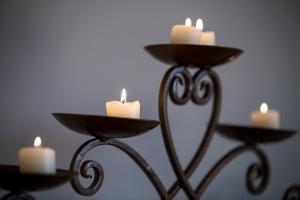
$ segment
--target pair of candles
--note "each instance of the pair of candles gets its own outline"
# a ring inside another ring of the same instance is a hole
[[[121,97],[121,101],[111,101],[106,103],[106,108],[108,117],[109,116],[117,117],[134,118],[140,118],[140,103],[139,101],[131,102],[126,102],[126,91],[124,88],[122,91]],[[252,126],[256,127],[267,128],[279,128],[280,126],[280,115],[278,111],[274,110],[270,110],[268,109],[268,105],[266,103],[262,103],[260,107],[260,110],[251,113],[251,118]]]
[[[171,31],[171,43],[174,44],[181,44],[210,45],[214,45],[216,44],[215,39],[215,32],[204,32],[203,29],[203,23],[202,19],[198,19],[196,23],[196,27],[192,26],[192,22],[190,18],[186,18],[185,25],[174,25]]]
[[[140,103],[139,101],[131,102],[126,102],[126,91],[124,88],[122,91],[121,97],[121,101],[115,101],[107,102],[106,105],[107,115],[110,116],[116,117],[135,118],[140,118]],[[256,127],[267,128],[279,128],[280,126],[280,115],[278,111],[274,110],[270,110],[268,109],[268,105],[266,103],[262,103],[259,111],[252,112],[251,114],[251,118],[252,126]]]

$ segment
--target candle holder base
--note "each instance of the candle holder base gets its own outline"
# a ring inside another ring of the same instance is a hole
[[[28,200],[34,200],[34,198],[26,192],[31,192],[53,188],[62,184],[70,180],[78,173],[65,170],[57,170],[56,174],[24,174],[19,171],[19,166],[7,165],[0,165],[0,188],[12,192],[7,195],[1,198],[1,200],[11,200],[15,199]]]
[[[267,128],[259,128],[255,127],[245,126],[226,124],[220,124],[216,126],[216,131],[220,132],[219,133],[227,138],[234,140],[240,141],[251,144],[264,143],[270,143],[279,142],[287,139],[293,136],[298,132],[294,130],[275,129]]]
[[[12,192],[8,194],[1,198],[1,200],[37,200],[34,197],[26,193],[14,193]]]
[[[96,137],[101,139],[116,138],[122,138],[131,137],[135,136],[140,135],[154,128],[160,124],[160,122],[155,120],[135,119],[128,118],[112,117],[92,115],[75,114],[59,113],[54,113],[53,116],[66,127],[78,133]]]
[[[188,66],[194,67],[209,68],[229,62],[233,60],[243,53],[243,50],[235,48],[216,46],[201,45],[181,44],[156,44],[152,45],[145,46],[146,51],[155,58],[167,64],[172,65]]]

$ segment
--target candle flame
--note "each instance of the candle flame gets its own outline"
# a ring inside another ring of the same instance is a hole
[[[34,141],[34,147],[40,147],[42,142],[40,137],[36,137]]]
[[[202,31],[203,29],[203,23],[202,19],[199,18],[196,22],[196,29],[197,29]]]
[[[185,26],[191,26],[192,24],[192,22],[190,18],[186,18],[185,22]]]
[[[122,89],[121,98],[121,102],[122,104],[126,103],[126,92],[125,88]]]
[[[268,111],[268,105],[266,103],[262,103],[260,107],[260,112],[263,113],[267,113]]]

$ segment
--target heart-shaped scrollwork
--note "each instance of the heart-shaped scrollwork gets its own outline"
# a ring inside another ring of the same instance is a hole
[[[197,199],[197,195],[189,183],[188,179],[197,167],[205,154],[212,138],[214,130],[218,120],[220,112],[221,93],[221,89],[218,76],[213,70],[201,69],[196,72],[194,76],[192,76],[187,67],[175,66],[168,70],[163,79],[160,90],[159,103],[159,114],[161,122],[161,127],[164,141],[169,158],[178,180],[173,184],[169,191],[170,196],[174,197],[181,187],[190,199]],[[204,138],[194,154],[186,169],[183,169],[179,161],[171,135],[171,131],[170,129],[167,108],[168,97],[169,95],[172,102],[177,105],[184,105],[190,100],[197,105],[204,105],[208,103],[213,95],[214,96],[213,103],[212,114],[209,120],[209,123],[204,135]],[[183,93],[179,95],[178,85],[180,84],[183,88]],[[208,80],[204,78],[210,78]]]
[[[218,76],[212,69],[206,68],[200,69],[192,76],[188,68],[189,67],[174,66],[168,70],[164,77],[161,85],[159,101],[159,113],[164,142],[171,163],[174,171],[177,177],[177,181],[172,185],[168,192],[172,199],[180,189],[183,189],[189,199],[199,199],[209,184],[222,168],[233,159],[237,155],[245,151],[253,151],[259,158],[260,162],[252,164],[248,169],[246,179],[246,184],[249,191],[253,194],[258,194],[263,192],[266,188],[269,181],[269,165],[265,154],[260,150],[254,146],[244,145],[233,150],[220,159],[203,180],[199,184],[195,189],[192,188],[188,180],[203,158],[207,150],[212,139],[217,122],[219,117],[221,105],[221,88]],[[175,105],[184,105],[190,100],[197,105],[205,105],[212,99],[213,99],[210,119],[202,140],[192,158],[185,169],[183,169],[179,161],[172,138],[167,109],[168,96]],[[179,86],[184,89],[179,90]]]

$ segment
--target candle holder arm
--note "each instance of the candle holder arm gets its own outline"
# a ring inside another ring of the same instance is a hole
[[[12,192],[2,197],[1,200],[35,200],[35,198],[27,193],[20,193],[16,192]]]
[[[299,184],[295,184],[293,185],[292,185],[288,188],[283,197],[283,200],[299,200],[300,198],[300,186]]]
[[[83,178],[87,178],[92,179],[92,183],[89,186],[85,187],[81,184],[79,176],[76,176],[71,182],[73,189],[79,194],[85,196],[91,196],[98,192],[102,185],[104,178],[104,172],[102,166],[98,163],[96,161],[90,160],[83,161],[86,154],[91,150],[98,146],[106,145],[115,147],[123,152],[129,156],[142,170],[151,182],[158,193],[162,199],[170,199],[168,194],[165,188],[160,180],[154,171],[149,164],[145,161],[141,155],[136,152],[133,148],[126,144],[118,140],[114,139],[110,139],[104,140],[96,138],[88,141],[81,145],[74,155],[70,166],[70,170],[73,171],[80,172],[79,174]],[[92,169],[94,173],[93,176],[87,173],[89,169]]]
[[[262,150],[255,146],[249,145],[246,144],[235,148],[222,157],[211,169],[206,175],[199,185],[197,186],[196,190],[199,200],[202,195],[208,186],[212,181],[224,167],[242,153],[251,152],[259,158],[259,162],[251,164],[247,171],[246,178],[246,184],[248,189],[250,193],[255,194],[259,194],[263,192],[267,187],[269,182],[270,176],[270,166],[267,158],[265,154]],[[255,184],[258,179],[261,181],[257,184]]]

